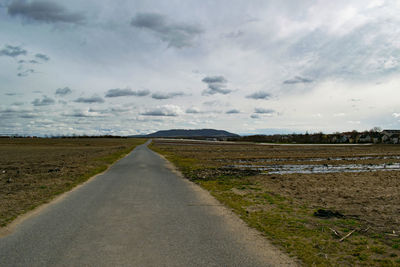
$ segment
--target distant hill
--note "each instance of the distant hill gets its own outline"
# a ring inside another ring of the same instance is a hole
[[[218,137],[239,137],[239,135],[228,132],[229,131],[210,129],[192,129],[194,130],[186,129],[174,129],[170,130],[165,130],[157,131],[157,132],[146,135],[138,135],[133,137],[146,137],[150,138],[165,137],[176,138],[180,137],[184,138],[197,137],[204,137],[202,138],[209,137],[213,138]]]

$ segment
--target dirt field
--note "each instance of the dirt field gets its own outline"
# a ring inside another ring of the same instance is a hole
[[[400,265],[400,167],[400,146],[392,145],[332,146],[301,145],[291,146],[243,144],[221,144],[209,142],[198,142],[155,140],[152,147],[177,165],[186,177],[208,189],[219,200],[233,209],[251,226],[257,228],[273,241],[294,256],[298,257],[307,265],[380,265],[391,266]],[[351,234],[341,241],[347,234]]]
[[[83,182],[95,174],[104,170],[113,162],[144,141],[135,139],[119,139],[115,138],[109,139],[98,138],[90,139],[12,139],[0,138],[0,226],[4,226],[17,216],[26,212],[43,203],[48,201],[56,195],[69,190],[78,184]]]

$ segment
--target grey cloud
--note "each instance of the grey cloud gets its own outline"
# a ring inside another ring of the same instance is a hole
[[[252,114],[250,117],[254,119],[260,118],[261,117],[257,114]]]
[[[266,100],[271,98],[271,94],[267,92],[263,91],[258,91],[260,92],[256,92],[247,96],[246,97],[246,98],[257,99],[262,99]]]
[[[20,46],[15,46],[7,45],[2,49],[0,51],[0,56],[4,56],[15,57],[22,55],[26,55],[27,53],[27,51],[26,50],[21,48]]]
[[[223,103],[221,103],[221,102],[217,100],[212,100],[214,101],[207,101],[203,102],[203,105],[210,106],[217,106]]]
[[[21,106],[25,104],[24,102],[15,102],[13,103],[12,104],[12,105],[17,106]]]
[[[77,98],[74,102],[79,103],[90,103],[88,104],[97,103],[104,103],[104,99],[98,96],[93,96],[91,97],[81,97]]]
[[[25,77],[29,75],[30,74],[35,73],[35,70],[33,69],[29,69],[25,70],[21,72],[20,72],[16,75],[19,77]]]
[[[72,93],[72,90],[68,87],[63,87],[65,88],[60,88],[56,89],[55,95],[60,96],[64,96]]]
[[[254,112],[258,114],[274,114],[275,112],[275,110],[271,109],[259,108],[255,108],[255,111]]]
[[[95,112],[103,114],[113,114],[127,112],[131,110],[130,108],[126,107],[113,107],[105,109],[89,108],[88,112]]]
[[[148,110],[146,112],[140,113],[140,115],[149,116],[178,116],[178,112],[179,114],[181,111],[180,107],[173,105],[165,105],[163,106]]]
[[[47,56],[47,55],[39,53],[38,52],[35,56],[35,57],[44,61],[49,61],[50,59],[51,58]]]
[[[31,113],[27,113],[23,114],[20,114],[19,117],[22,118],[34,118],[39,117],[35,114]]]
[[[19,60],[18,63],[21,64],[29,63],[32,64],[39,64],[39,62],[35,60],[28,60],[30,61],[24,60]]]
[[[179,96],[183,96],[186,95],[182,92],[176,92],[166,93],[162,93],[158,92],[160,93],[153,93],[151,97],[154,99],[160,100],[169,99]]]
[[[228,89],[226,89],[226,85],[227,81],[223,76],[208,76],[202,79],[202,81],[208,85],[208,89],[203,90],[202,94],[205,95],[213,95],[218,93],[223,94],[228,94],[232,92],[232,90]]]
[[[227,80],[222,76],[208,76],[204,78],[203,77],[202,82],[209,84],[218,83],[227,83]]]
[[[33,110],[20,109],[16,107],[9,107],[5,109],[0,109],[0,117],[5,118],[16,118],[14,117],[23,118],[33,118],[38,116],[31,111]]]
[[[192,107],[187,109],[186,108],[186,113],[189,114],[198,114],[202,112],[197,108],[193,107]]]
[[[290,79],[284,81],[283,84],[291,84],[306,83],[310,83],[314,81],[311,79],[306,78],[299,76],[295,76],[294,78]]]
[[[173,47],[180,48],[191,46],[194,38],[198,35],[200,35],[203,31],[199,26],[190,24],[182,23],[174,23],[170,22],[166,16],[156,13],[139,13],[134,17],[132,18],[131,23],[132,26],[148,30],[156,34],[162,41],[167,42],[169,47]]]
[[[83,22],[85,18],[82,14],[78,13],[69,12],[62,6],[60,4],[49,1],[40,1],[28,2],[20,0],[14,0],[8,7],[8,14],[11,16],[20,16],[30,20],[47,23],[57,23],[57,22],[78,24]]]
[[[229,33],[224,35],[226,38],[235,39],[243,36],[244,34],[244,32],[240,30],[236,31],[229,32]]]
[[[114,113],[118,113],[127,112],[131,110],[131,108],[123,107],[112,107],[108,110],[110,110],[110,112]]]
[[[147,111],[139,114],[142,114],[140,115],[151,116],[177,116],[177,114],[173,113],[169,113],[160,109],[156,109],[154,110]]]
[[[116,88],[117,89],[112,89],[108,90],[105,96],[106,97],[113,97],[132,96],[140,96],[138,97],[146,96],[150,94],[150,91],[148,90],[143,90],[133,91],[133,90],[128,88],[124,89]]]
[[[87,117],[104,117],[104,115],[100,114],[101,113],[88,109],[90,110],[84,110],[76,109],[71,112],[64,113],[63,116],[70,117],[86,118]]]
[[[50,98],[46,96],[45,95],[42,99],[38,99],[38,98],[31,102],[35,106],[44,106],[51,105],[55,103],[54,99]]]
[[[5,93],[5,95],[10,96],[14,96],[18,94],[14,93]]]
[[[226,110],[226,114],[237,114],[241,112],[237,109],[232,109],[227,111]]]

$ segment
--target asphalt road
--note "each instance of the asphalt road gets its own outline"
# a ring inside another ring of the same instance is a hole
[[[157,154],[148,149],[146,144],[138,147],[126,157],[115,164],[106,172],[80,187],[19,223],[12,232],[0,239],[0,266],[276,266],[294,264],[289,258],[278,251],[257,233],[246,226],[234,215],[215,201],[208,193],[182,178],[168,168],[166,161]]]

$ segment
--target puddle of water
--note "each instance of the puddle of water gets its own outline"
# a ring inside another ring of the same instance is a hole
[[[392,164],[360,164],[338,165],[310,165],[306,164],[300,165],[268,165],[260,166],[241,164],[236,165],[226,166],[226,168],[234,168],[256,170],[268,172],[270,174],[292,174],[301,173],[305,174],[324,173],[362,172],[379,171],[400,171],[400,163],[394,163]]]
[[[331,161],[349,161],[364,160],[368,160],[389,159],[400,159],[400,156],[364,156],[360,157],[346,157],[324,158],[310,158],[306,159],[286,158],[264,159],[258,159],[238,160],[238,163],[259,162],[285,162],[289,161],[296,162],[310,162]]]

